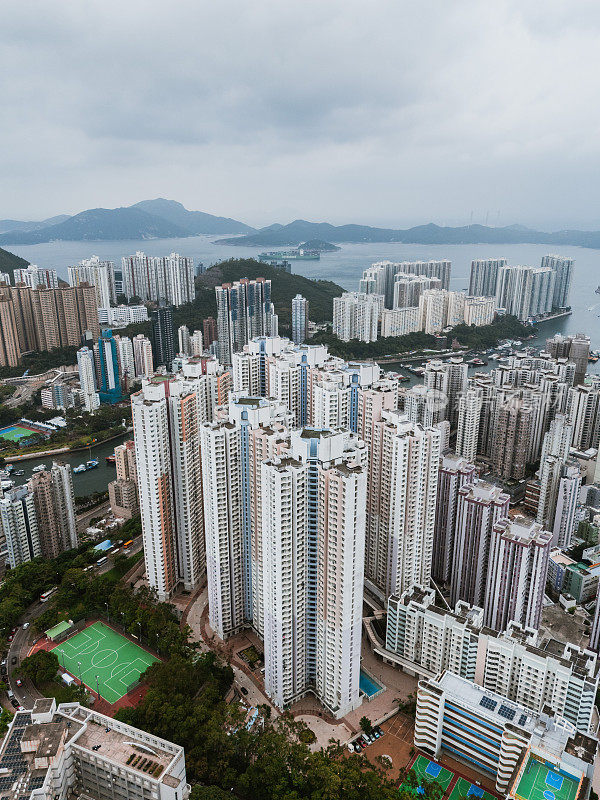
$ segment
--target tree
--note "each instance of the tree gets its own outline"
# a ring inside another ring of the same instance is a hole
[[[361,730],[369,736],[373,735],[372,734],[372,724],[368,717],[364,716],[360,719],[359,723]]]
[[[0,715],[0,735],[3,735],[8,729],[10,723],[14,715],[10,711],[3,709]]]
[[[40,650],[23,660],[18,673],[29,678],[36,684],[42,684],[51,681],[57,673],[59,668],[59,662],[55,653],[51,651]]]
[[[216,786],[203,786],[196,784],[192,789],[190,796],[190,800],[231,800],[231,793],[228,793]]]

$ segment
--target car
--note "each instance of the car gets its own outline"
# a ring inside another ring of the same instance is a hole
[[[14,665],[17,663],[17,656],[13,656],[11,660],[11,664]]]
[[[18,701],[13,698],[11,701],[10,700],[12,706],[16,709],[18,709],[20,704],[19,705]]]
[[[362,736],[357,739],[357,742],[362,749],[364,749],[367,745],[367,744],[364,738]]]
[[[17,710],[20,711],[24,711],[25,709],[22,705],[18,705],[18,706]]]
[[[248,695],[248,691],[244,686],[240,687],[240,690],[243,695],[246,696]]]
[[[350,742],[348,742],[347,745],[348,750],[351,752],[355,752],[354,743]]]
[[[361,748],[358,742],[354,742],[354,745],[353,745],[355,753],[361,753]]]
[[[26,630],[30,625],[30,623],[29,622],[25,622],[23,625],[23,629]]]
[[[372,744],[374,740],[369,734],[365,733],[363,734],[364,738],[368,745]]]
[[[376,729],[373,729],[372,734],[372,736],[376,739],[380,738],[380,734],[378,733]]]
[[[19,687],[22,685],[22,681],[21,679],[17,679],[16,682],[16,686],[20,686]]]
[[[14,638],[14,634],[11,633],[8,637],[7,640],[8,642],[12,642],[13,638]]]

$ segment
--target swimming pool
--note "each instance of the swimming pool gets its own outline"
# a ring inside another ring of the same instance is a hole
[[[374,680],[372,677],[362,670],[360,670],[359,681],[359,688],[366,696],[370,698],[382,691],[384,687]]]

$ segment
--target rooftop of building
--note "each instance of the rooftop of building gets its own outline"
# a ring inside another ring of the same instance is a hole
[[[182,748],[154,737],[75,704],[63,704],[57,711],[54,699],[42,698],[35,702],[33,711],[17,712],[0,749],[0,795],[3,800],[26,800],[33,790],[43,787],[49,766],[39,767],[40,763],[52,764],[67,743],[76,748],[92,753],[138,772],[146,778],[161,781],[177,789],[181,780],[170,773],[170,767],[182,752]]]
[[[478,713],[482,718],[500,728],[511,727],[520,733],[532,743],[559,757],[563,753],[570,738],[575,735],[575,728],[567,723],[561,724],[555,719],[543,713],[537,714],[495,692],[483,688],[453,673],[445,671],[433,683],[461,708],[467,707]]]
[[[64,719],[55,724],[41,726],[33,725],[31,712],[17,712],[7,735],[2,743],[0,751],[0,796],[5,800],[20,800],[24,797],[28,798],[32,791],[43,786],[47,773],[47,767],[35,769],[35,758],[51,758],[56,755],[62,743],[75,735],[81,727],[72,726],[68,728]]]
[[[543,542],[551,540],[552,534],[548,531],[544,531],[541,525],[532,518],[520,514],[516,514],[510,519],[502,519],[495,523],[495,528],[501,530],[503,538],[526,545],[536,540]]]
[[[155,780],[167,781],[169,768],[174,758],[182,752],[181,748],[154,737],[150,737],[143,733],[90,710],[77,705],[67,708],[63,705],[60,710],[70,722],[87,723],[77,738],[76,746],[92,752],[96,752],[103,757],[125,766]]]
[[[574,560],[567,555],[562,551],[557,548],[551,551],[550,555],[550,559],[556,564],[564,566],[575,564]]]

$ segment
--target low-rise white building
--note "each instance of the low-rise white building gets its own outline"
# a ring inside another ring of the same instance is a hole
[[[102,307],[98,308],[98,321],[101,326],[107,326],[116,328],[147,321],[149,319],[148,314],[147,307],[143,305],[122,305],[114,307]]]
[[[575,644],[565,644],[552,639],[541,642],[535,630],[511,622],[506,632],[500,633],[484,627],[484,610],[461,601],[453,612],[435,605],[435,591],[414,585],[399,597],[393,595],[388,602],[386,647],[402,659],[405,671],[430,677],[447,669],[485,688],[494,691],[534,712],[540,712],[547,707],[555,714],[563,717],[586,734],[592,726],[592,714],[600,677],[597,655],[589,650],[582,650]],[[412,671],[406,662],[414,664]]]
[[[64,703],[57,707],[55,700],[49,697],[36,700],[32,711],[17,711],[0,750],[0,784],[3,796],[9,800],[65,800],[74,796],[86,795],[97,800],[185,800],[191,791],[186,779],[184,748],[75,703]]]
[[[567,796],[582,799],[588,796],[598,744],[597,740],[581,733],[563,719],[543,713],[534,713],[526,708],[457,675],[447,671],[433,679],[420,682],[418,688],[414,742],[416,747],[438,759],[444,754],[467,763],[495,781],[497,791],[510,797],[533,796],[515,792],[530,759],[543,763],[563,781],[572,781],[574,791]]]

